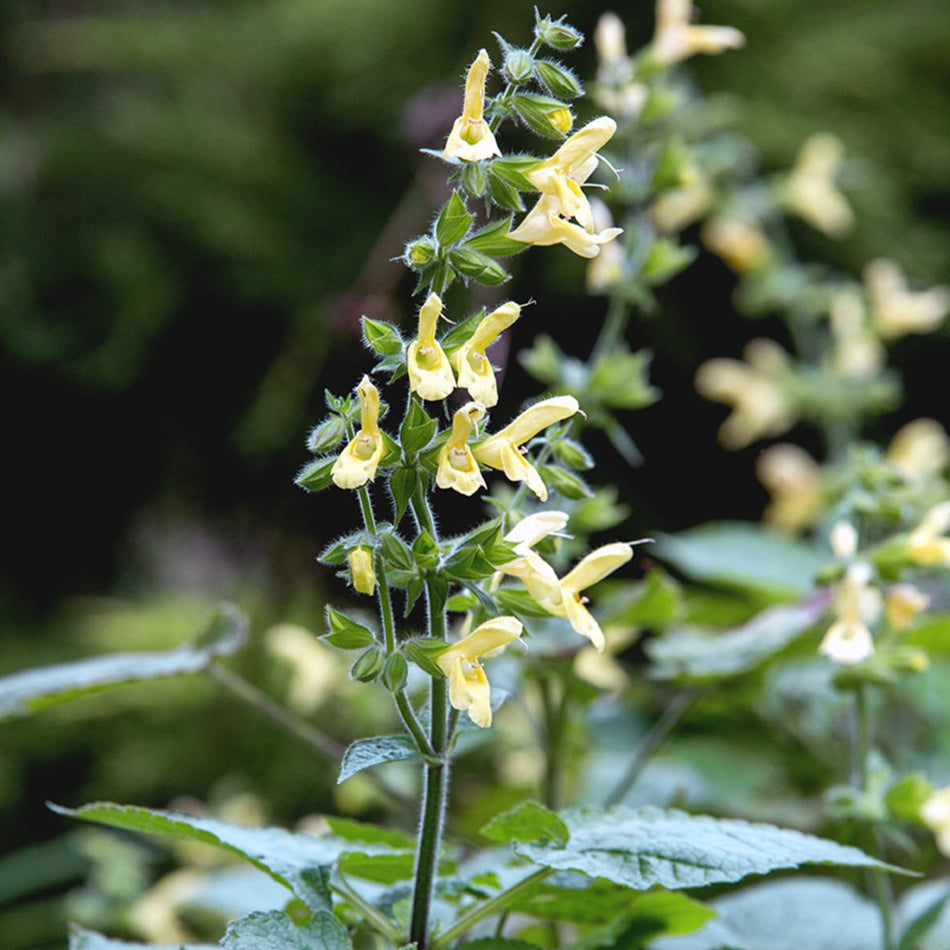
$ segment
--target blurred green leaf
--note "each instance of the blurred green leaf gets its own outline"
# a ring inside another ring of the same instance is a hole
[[[360,771],[387,762],[418,758],[418,751],[409,737],[405,735],[391,735],[357,739],[348,747],[344,755],[337,780],[338,784]]]

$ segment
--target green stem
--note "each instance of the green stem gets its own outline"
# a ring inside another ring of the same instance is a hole
[[[545,806],[552,810],[557,810],[560,804],[561,794],[561,758],[563,750],[563,733],[564,703],[558,701],[554,694],[552,680],[549,676],[543,674],[537,679],[542,701],[545,757],[545,770],[543,796]]]
[[[394,696],[398,711],[405,727],[412,737],[421,755],[426,758],[436,758],[437,755],[417,718],[404,690],[399,690]]]
[[[338,871],[338,880],[330,884],[330,889],[336,893],[359,910],[367,921],[386,939],[394,945],[398,946],[402,944],[402,935],[390,922],[386,917],[352,888]]]
[[[616,293],[611,296],[606,316],[588,361],[588,365],[592,370],[600,360],[609,354],[614,347],[623,339],[629,319],[630,311],[628,304],[621,294]]]
[[[554,872],[552,868],[541,868],[492,898],[479,905],[462,917],[436,940],[432,944],[432,950],[441,950],[446,947],[481,920],[497,911],[504,910],[505,906],[514,896],[544,880]]]

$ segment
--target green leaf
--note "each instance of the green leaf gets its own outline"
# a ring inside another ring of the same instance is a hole
[[[509,215],[491,223],[476,231],[466,240],[462,246],[467,249],[480,252],[495,257],[503,257],[515,254],[524,249],[526,245],[522,242],[511,239],[507,236],[511,228],[513,216]],[[518,192],[513,190],[516,197]]]
[[[318,950],[351,950],[352,944],[345,926],[330,913],[322,912],[315,915],[310,922],[298,927],[287,914],[280,911],[254,913],[229,924],[220,945],[227,950]]]
[[[429,569],[434,568],[438,565],[441,555],[439,546],[427,531],[423,529],[419,533],[413,543],[412,552],[415,563],[424,568]]]
[[[639,809],[618,808],[605,811],[593,808],[568,811],[561,814],[571,833],[567,846],[517,843],[514,850],[536,863],[553,869],[578,871],[591,877],[601,877],[640,891],[659,885],[673,890],[737,881],[751,874],[762,874],[812,863],[901,871],[849,846],[776,826],[647,807]]]
[[[82,820],[147,834],[167,835],[182,839],[199,841],[239,855],[289,889],[315,910],[312,875],[313,869],[334,866],[342,854],[356,852],[367,854],[392,854],[394,849],[381,843],[357,845],[332,835],[295,834],[279,828],[254,828],[181,813],[101,802],[70,809],[54,805],[49,806],[57,813]]]
[[[711,901],[709,906],[719,914],[695,934],[676,938],[664,937],[650,944],[651,950],[709,950],[722,947],[739,947],[759,950],[862,950],[881,947],[881,926],[879,910],[873,904],[842,881],[820,878],[792,878],[761,883]]]
[[[162,945],[148,944],[111,939],[95,932],[74,925],[70,927],[68,950],[219,950],[220,945],[198,944],[190,943],[186,944]]]
[[[391,735],[358,739],[351,743],[344,754],[337,780],[338,785],[354,774],[376,765],[394,761],[400,761],[418,758],[418,752],[412,740],[407,735]]]
[[[398,570],[415,572],[415,565],[411,550],[399,536],[391,531],[380,531],[379,536],[381,552],[388,565]]]
[[[640,585],[635,599],[616,614],[613,619],[619,623],[656,628],[664,627],[674,620],[681,608],[682,595],[678,584],[660,569],[654,569],[644,579]]]
[[[827,611],[829,597],[822,595],[796,605],[778,605],[765,609],[740,627],[725,632],[688,629],[675,629],[647,643],[646,648],[654,666],[650,673],[657,678],[705,682],[746,672],[760,665],[813,627]]]
[[[519,191],[536,191],[535,186],[525,177],[525,173],[538,166],[542,160],[534,156],[521,154],[523,155],[510,155],[490,161],[489,174],[509,184]]]
[[[678,273],[687,268],[695,259],[698,253],[697,249],[690,245],[681,245],[672,238],[655,238],[643,263],[642,274],[647,284],[652,285],[657,285],[665,283]]]
[[[360,854],[343,855],[338,866],[342,873],[378,883],[390,885],[400,881],[410,880],[413,876],[415,857],[414,852],[408,851],[402,854],[376,855],[371,856]]]
[[[758,589],[791,597],[802,597],[814,589],[813,578],[828,558],[806,544],[751,524],[736,522],[719,522],[706,524],[674,535],[661,535],[652,551],[657,557],[670,563],[695,580],[734,587]]]
[[[408,455],[414,455],[428,446],[434,437],[437,429],[437,421],[428,415],[418,400],[413,397],[400,428],[400,439],[403,451]]]
[[[492,597],[503,610],[529,617],[542,618],[550,616],[549,612],[537,604],[527,591],[508,587],[503,587],[493,592]]]
[[[316,492],[327,488],[332,482],[332,469],[337,457],[331,456],[313,460],[302,468],[295,477],[295,484],[309,492]]]
[[[510,842],[528,842],[549,841],[557,845],[563,845],[568,841],[569,835],[568,828],[557,814],[534,802],[527,801],[493,818],[480,829],[481,834],[493,841],[505,843]]]
[[[485,937],[479,939],[461,942],[453,945],[453,950],[538,950],[537,944],[529,943],[522,940],[500,937]]]
[[[435,235],[439,243],[444,247],[454,244],[462,239],[468,232],[474,219],[473,215],[468,212],[457,192],[453,193],[440,212],[435,225]]]
[[[363,315],[362,322],[363,338],[368,346],[378,354],[387,356],[403,352],[404,342],[397,328],[388,322],[374,320]]]
[[[449,645],[443,640],[432,637],[421,637],[408,640],[403,644],[403,648],[416,665],[430,676],[443,677],[443,673],[436,663],[434,658],[440,653],[445,651]]]
[[[525,207],[520,193],[514,186],[489,170],[488,177],[488,188],[491,199],[497,206],[512,211],[523,211]],[[529,245],[525,243],[509,239],[511,245],[519,244],[519,250],[523,250]],[[505,252],[505,256],[516,253],[518,249],[512,249]]]
[[[28,670],[0,678],[0,720],[27,715],[48,707],[119,685],[186,674],[198,673],[206,669],[218,658],[236,653],[245,643],[247,635],[247,619],[233,606],[221,605],[211,620],[207,628],[196,640],[167,651],[118,653]]]
[[[441,338],[440,344],[445,352],[450,356],[459,348],[470,339],[486,314],[483,308],[453,327]]]
[[[659,391],[651,385],[648,376],[653,353],[645,349],[632,353],[618,347],[597,362],[591,373],[589,385],[605,405],[620,409],[637,410],[653,404],[659,397]]]
[[[332,832],[338,837],[347,841],[358,843],[377,844],[383,844],[393,848],[410,851],[414,851],[415,843],[414,838],[402,832],[384,828],[374,824],[328,815],[326,821]]]
[[[394,503],[394,518],[397,523],[401,520],[418,486],[418,472],[413,468],[401,466],[393,470],[389,477],[388,486]]]
[[[326,609],[326,619],[330,632],[322,637],[327,642],[340,649],[361,649],[375,643],[375,636],[371,630],[328,605]]]

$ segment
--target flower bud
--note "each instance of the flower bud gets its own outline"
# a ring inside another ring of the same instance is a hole
[[[350,678],[362,682],[369,682],[376,679],[382,670],[384,658],[382,652],[378,646],[372,646],[359,656],[350,668],[349,673]]]
[[[348,554],[348,562],[350,570],[352,585],[359,592],[370,596],[374,595],[376,579],[373,562],[373,554],[371,550],[365,547],[356,547]]]
[[[422,236],[407,244],[403,257],[404,263],[411,269],[419,269],[432,262],[436,255],[437,247],[434,241],[428,236]]]
[[[543,44],[560,51],[570,51],[580,46],[583,41],[583,34],[561,19],[553,21],[548,17],[543,17],[538,20],[535,27],[535,35]]]
[[[395,652],[385,659],[381,677],[383,684],[391,693],[395,693],[404,688],[408,677],[408,664],[402,652]]]
[[[530,81],[534,72],[534,63],[533,58],[527,50],[512,47],[507,54],[503,67],[507,79],[514,84],[522,85]]]
[[[572,99],[581,96],[584,90],[578,79],[572,71],[558,63],[548,60],[538,60],[535,64],[538,76],[545,86],[553,96],[565,99]]]
[[[551,97],[535,94],[520,94],[512,97],[512,106],[520,118],[535,132],[546,137],[558,139],[564,137],[571,129],[573,122],[573,116],[568,106],[559,100]]]

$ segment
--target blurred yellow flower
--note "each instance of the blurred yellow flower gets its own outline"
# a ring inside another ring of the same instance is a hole
[[[934,833],[938,849],[946,856],[950,857],[950,787],[946,787],[933,792],[923,804],[920,810],[920,816],[922,820]]]
[[[913,563],[923,566],[950,566],[950,538],[946,534],[950,526],[950,501],[944,501],[931,508],[925,515],[922,521],[909,535],[906,544],[907,555]]]
[[[472,401],[466,404],[454,413],[451,434],[440,452],[436,481],[439,488],[451,488],[468,497],[486,485],[478,465],[467,442],[472,429],[485,415],[485,408],[481,403]]]
[[[469,162],[484,160],[501,154],[493,134],[484,116],[485,85],[491,65],[487,52],[482,48],[469,69],[466,81],[462,114],[455,121],[443,151],[443,156]]]
[[[415,392],[424,400],[437,401],[445,398],[454,391],[456,384],[450,363],[440,344],[435,339],[436,326],[442,312],[443,303],[437,294],[431,293],[419,311],[418,338],[410,344],[407,350],[407,368],[411,392]]]
[[[950,461],[950,438],[942,425],[936,420],[929,418],[920,418],[907,423],[895,434],[886,451],[885,457],[909,482],[926,482],[943,472]]]
[[[361,545],[351,550],[347,558],[353,587],[359,592],[367,595],[372,596],[375,590],[376,577],[374,567],[372,550]]]
[[[654,201],[651,208],[651,216],[655,225],[659,231],[669,234],[678,232],[703,216],[709,208],[712,198],[712,191],[706,176],[696,165],[688,165],[683,169],[678,186],[662,192]]]
[[[693,24],[694,7],[691,0],[658,0],[656,7],[656,26],[651,48],[653,59],[663,64],[671,64],[685,60],[697,54],[717,54],[726,50],[740,48],[745,44],[745,37],[739,30],[726,26],[706,26]]]
[[[880,592],[869,586],[871,575],[871,567],[862,561],[849,565],[835,592],[834,610],[837,618],[825,634],[819,646],[819,652],[839,664],[848,665],[859,663],[871,656],[874,651],[873,637],[867,624],[875,620],[880,610]]]
[[[378,391],[365,374],[357,389],[361,407],[361,428],[340,454],[331,469],[331,478],[337,486],[346,489],[357,488],[374,479],[378,465],[384,453],[384,443],[378,428],[378,421],[380,400]]]
[[[490,697],[490,684],[478,659],[501,648],[521,636],[523,628],[522,623],[514,617],[503,616],[488,620],[462,639],[436,656],[436,663],[449,680],[449,699],[452,706],[461,711],[467,711],[473,723],[483,728],[490,727],[492,720]]]
[[[620,242],[612,241],[601,247],[600,253],[590,260],[586,273],[586,285],[589,292],[593,294],[604,293],[612,287],[624,276],[625,250]],[[607,205],[595,197],[590,202],[593,218],[593,228],[595,233],[607,233],[613,226],[613,218]]]
[[[475,446],[473,450],[475,458],[480,462],[494,469],[502,471],[511,481],[525,481],[528,487],[542,502],[547,500],[547,489],[539,473],[526,459],[519,448],[549,426],[573,415],[579,408],[577,400],[570,396],[559,396],[543,400],[530,406],[504,428]]]
[[[821,468],[809,453],[800,447],[789,443],[783,443],[766,448],[759,456],[756,462],[756,475],[772,497],[762,516],[766,523],[782,531],[797,532],[813,523],[821,507],[822,495]]]
[[[628,118],[639,115],[648,97],[648,88],[644,83],[633,82],[633,64],[627,53],[625,31],[622,21],[615,13],[607,12],[600,17],[594,32],[594,43],[598,58],[596,85],[593,91],[594,98],[601,107],[614,116]]]
[[[722,445],[729,449],[740,449],[763,437],[779,435],[792,427],[796,420],[796,415],[776,380],[789,364],[787,354],[774,341],[761,338],[749,341],[743,352],[744,361],[722,358],[711,359],[700,366],[694,382],[699,393],[709,399],[731,405],[734,410],[719,429],[719,438]]]
[[[828,133],[816,133],[806,140],[786,182],[784,196],[786,207],[813,227],[831,237],[840,237],[852,227],[854,216],[849,204],[834,181],[842,163],[843,149],[840,140]]]
[[[708,219],[702,226],[701,238],[707,249],[721,258],[735,272],[741,274],[758,269],[767,263],[771,255],[771,246],[758,221],[753,219],[736,215],[720,214]]]
[[[486,351],[501,333],[512,325],[520,317],[521,307],[510,301],[503,304],[482,319],[472,336],[453,355],[451,360],[458,374],[458,386],[467,389],[472,399],[476,400],[486,408],[496,406],[498,399],[497,385],[493,368],[486,356]]]
[[[922,291],[911,291],[902,270],[896,262],[886,259],[876,259],[865,266],[863,277],[870,302],[873,325],[883,339],[889,340],[911,333],[926,333],[937,330],[950,310],[950,288],[941,285]]]
[[[917,616],[929,606],[929,597],[917,588],[910,584],[902,583],[894,585],[887,590],[885,597],[885,614],[892,627],[899,632],[904,632],[912,626]]]
[[[850,380],[862,380],[874,376],[884,365],[886,353],[879,337],[871,325],[861,293],[856,286],[841,288],[833,294],[829,311],[829,324],[834,340],[833,358],[836,367],[843,377]]]

